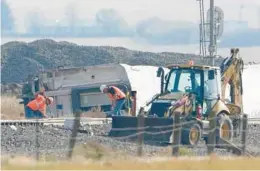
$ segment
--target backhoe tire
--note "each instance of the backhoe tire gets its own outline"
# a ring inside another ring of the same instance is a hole
[[[217,122],[216,125],[216,144],[218,147],[219,141],[220,137],[221,138],[228,141],[232,141],[233,139],[233,135],[234,131],[233,128],[233,124],[230,118],[224,113],[220,113],[218,116]]]
[[[201,139],[202,134],[202,130],[199,124],[193,124],[189,126],[185,126],[182,130],[182,136],[181,141],[183,145],[188,145],[188,146],[193,148],[193,147],[197,146],[198,143]]]

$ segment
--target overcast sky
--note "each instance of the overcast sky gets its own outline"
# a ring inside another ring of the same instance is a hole
[[[165,20],[182,20],[194,22],[199,20],[199,5],[197,0],[6,0],[13,12],[16,20],[16,24],[19,31],[23,31],[25,24],[25,17],[29,12],[36,11],[42,12],[49,22],[62,21],[66,7],[71,6],[75,6],[78,15],[87,22],[86,25],[92,24],[95,18],[95,14],[100,10],[106,8],[111,8],[117,10],[129,25],[135,25],[138,21],[152,17],[158,17]],[[223,9],[225,13],[224,18],[228,20],[238,20],[241,12],[242,12],[242,19],[248,21],[250,27],[255,27],[260,28],[260,0],[215,0],[215,4]],[[205,9],[207,10],[209,6],[209,0],[205,0]],[[241,10],[242,4],[244,8]]]

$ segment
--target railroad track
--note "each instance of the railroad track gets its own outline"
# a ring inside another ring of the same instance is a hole
[[[74,118],[53,118],[51,119],[36,119],[12,120],[1,120],[1,125],[59,125],[70,124],[74,122]],[[113,122],[111,118],[81,118],[80,122],[84,125],[88,124],[89,125],[100,125]]]
[[[60,118],[42,119],[33,119],[15,120],[0,120],[2,126],[3,125],[34,125],[38,124],[43,125],[63,125],[67,124],[71,125],[74,121],[74,119],[73,117],[69,117],[67,118]],[[80,121],[81,125],[87,125],[85,124],[92,125],[99,125],[112,123],[112,119],[110,118],[81,118]],[[248,120],[248,124],[253,125],[260,125],[260,118],[249,118]]]

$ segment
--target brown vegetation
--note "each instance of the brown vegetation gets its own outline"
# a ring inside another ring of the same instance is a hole
[[[118,153],[114,153],[114,151],[108,147],[101,144],[97,143],[93,141],[89,141],[91,142],[86,142],[88,143],[78,145],[74,150],[74,157],[79,157],[79,156],[84,158],[85,159],[90,159],[99,160],[110,156],[111,158],[113,155],[113,159]]]
[[[2,120],[7,119],[21,119],[25,118],[23,116],[24,112],[24,108],[23,104],[19,104],[19,99],[18,99],[14,96],[5,95],[1,95],[1,118]]]
[[[189,158],[185,157],[175,158],[127,158],[129,159],[121,158],[113,158],[108,159],[100,160],[87,159],[78,157],[71,160],[72,161],[50,162],[36,162],[35,160],[23,157],[7,158],[2,158],[2,168],[12,170],[76,170],[138,170],[175,170],[173,169],[182,170],[256,170],[260,169],[260,158],[248,158],[244,157],[230,158],[226,158],[215,156],[200,158]]]

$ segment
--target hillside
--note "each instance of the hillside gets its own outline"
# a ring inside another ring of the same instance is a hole
[[[156,53],[135,51],[120,47],[98,46],[79,46],[79,45],[67,42],[58,42],[48,39],[43,39],[41,40],[37,40],[29,43],[21,42],[10,42],[6,43],[1,46],[2,53],[1,54],[1,64],[2,84],[17,83],[23,83],[30,74],[37,74],[40,70],[55,68],[59,66],[65,66],[69,67],[76,66],[86,66],[109,63],[124,63],[132,65],[164,65],[172,63],[185,63],[192,58],[197,64],[207,64],[207,60],[199,57],[193,54],[169,53],[170,52]],[[216,66],[222,61],[222,57],[216,60]]]

